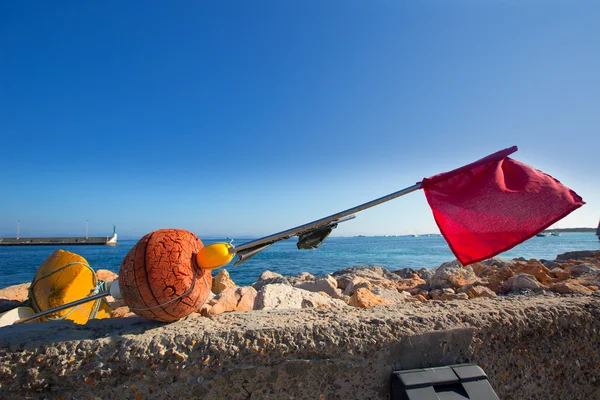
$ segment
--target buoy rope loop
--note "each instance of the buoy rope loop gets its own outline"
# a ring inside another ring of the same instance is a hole
[[[53,271],[43,275],[38,278],[34,279],[28,290],[30,299],[32,300],[32,305],[36,312],[42,311],[34,296],[33,289],[35,285],[43,279],[47,278],[58,272],[75,265],[81,265],[87,267],[92,273],[93,277],[97,280],[95,272],[88,263],[76,261],[65,265]],[[80,304],[71,308],[68,312],[61,316],[56,317],[46,316],[46,319],[51,320],[64,320],[79,307],[84,304]],[[102,299],[97,299],[94,303],[89,319],[94,319],[96,316]],[[105,282],[99,281],[89,295],[97,294],[101,290],[105,290]]]

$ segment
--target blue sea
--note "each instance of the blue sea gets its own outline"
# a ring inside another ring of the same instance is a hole
[[[238,267],[233,267],[233,262],[226,267],[234,281],[239,285],[247,285],[255,282],[263,271],[269,270],[286,275],[293,275],[303,272],[309,272],[316,275],[334,272],[342,268],[359,265],[380,265],[392,270],[408,267],[413,268],[434,268],[454,258],[445,241],[441,236],[400,236],[398,237],[329,237],[317,250],[297,250],[296,241],[292,239],[275,244]],[[124,240],[115,246],[26,246],[0,247],[0,288],[31,281],[37,269],[50,254],[59,248],[77,253],[86,258],[94,269],[107,269],[118,273],[121,262],[130,249],[135,245],[136,240]],[[600,250],[600,240],[592,233],[566,233],[559,236],[535,237],[498,256],[508,258],[521,257],[542,259],[554,259],[557,255],[568,251],[583,250]],[[243,244],[251,239],[234,240],[233,244]],[[207,244],[223,240],[213,239],[202,241]]]

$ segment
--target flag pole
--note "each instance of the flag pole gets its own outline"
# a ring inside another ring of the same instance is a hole
[[[237,253],[269,244],[275,241],[286,239],[308,230],[326,225],[358,212],[375,206],[413,192],[421,188],[421,182],[417,182],[416,184],[387,195],[346,210],[312,222],[305,224],[271,235],[249,242],[234,247]]]

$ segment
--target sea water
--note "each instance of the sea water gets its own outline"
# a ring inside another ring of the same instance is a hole
[[[443,237],[437,236],[361,237],[329,237],[317,250],[297,250],[296,241],[292,239],[276,243],[238,267],[233,267],[233,262],[226,267],[234,281],[239,285],[247,285],[255,282],[263,271],[268,270],[285,275],[295,275],[301,272],[309,272],[315,275],[331,273],[342,268],[359,265],[380,265],[392,270],[408,267],[415,269],[424,267],[430,269],[455,259]],[[107,269],[117,273],[124,257],[135,244],[137,240],[124,240],[113,246],[20,246],[0,247],[0,288],[31,281],[38,267],[52,252],[60,248],[79,254],[88,260],[92,269]],[[557,255],[568,251],[585,250],[600,250],[600,240],[592,233],[566,233],[559,236],[534,237],[507,252],[500,254],[499,257],[510,258],[518,257],[544,259],[554,259]],[[251,239],[235,239],[232,244],[243,244]],[[206,244],[222,241],[222,239],[202,240]]]

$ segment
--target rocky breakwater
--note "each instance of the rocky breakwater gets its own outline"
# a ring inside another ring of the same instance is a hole
[[[434,269],[390,271],[377,265],[346,268],[321,277],[305,273],[286,277],[266,270],[252,286],[238,287],[223,269],[215,276],[212,289],[214,296],[191,316],[171,324],[161,324],[138,317],[118,302],[112,302],[115,317],[128,317],[91,321],[83,327],[60,321],[0,328],[0,396],[4,398],[34,396],[53,398],[170,398],[186,396],[208,398],[388,398],[390,373],[394,370],[435,366],[460,362],[474,362],[483,367],[501,399],[541,398],[600,398],[600,252],[579,252],[557,256],[557,260],[492,259],[463,268],[456,260]],[[20,300],[8,297],[3,304]],[[23,286],[12,290],[21,294]]]

